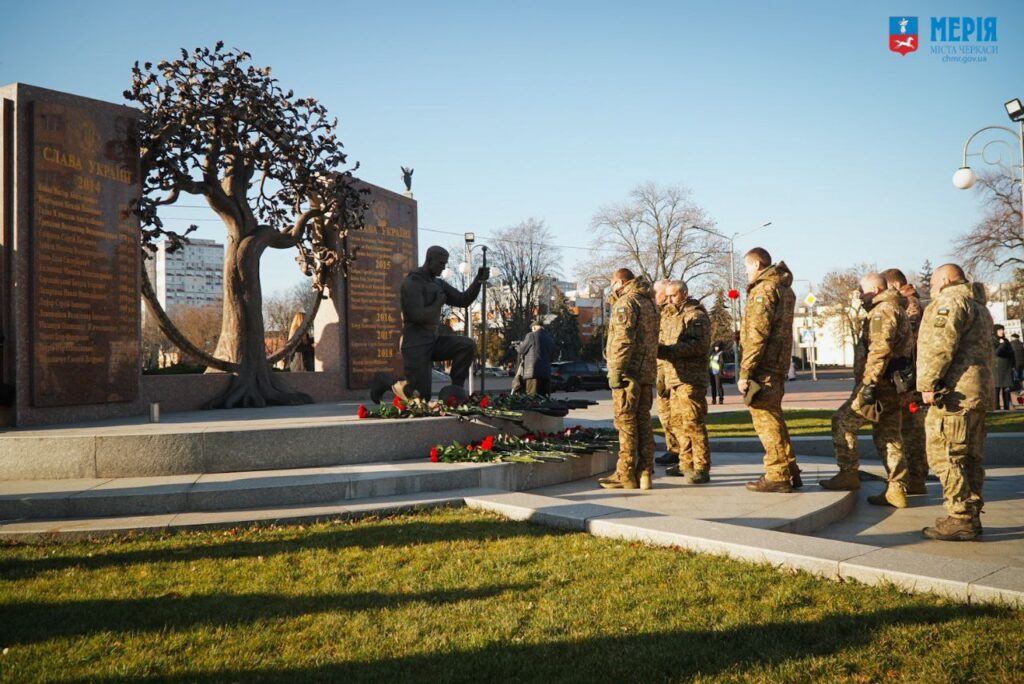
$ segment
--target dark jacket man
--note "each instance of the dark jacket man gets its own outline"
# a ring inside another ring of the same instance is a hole
[[[533,323],[532,330],[524,339],[519,348],[519,352],[523,365],[523,376],[526,381],[526,394],[541,395],[546,395],[550,393],[551,364],[556,352],[556,345],[552,336],[543,327],[539,321]]]

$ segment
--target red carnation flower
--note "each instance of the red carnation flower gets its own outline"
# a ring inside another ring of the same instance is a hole
[[[1024,405],[1024,396],[1018,395],[1016,398],[1017,403],[1020,404]]]
[[[358,410],[357,414],[359,419],[365,419],[368,415],[369,412],[363,404],[360,404]]]
[[[482,442],[480,448],[484,451],[491,451],[493,448],[494,440],[494,436],[487,436]]]
[[[475,447],[471,444],[466,447],[467,452],[471,452],[474,451]]]
[[[488,408],[490,404],[489,398],[486,394],[480,401],[479,406],[484,409]]]
[[[451,395],[447,398],[446,403],[448,407],[455,407],[457,404],[457,400],[455,396]]]
[[[396,395],[393,400],[393,406],[401,410],[405,410],[405,406],[400,397]]]
[[[908,409],[911,414],[916,414],[920,409],[919,405],[915,402],[912,402],[908,405]]]
[[[439,462],[440,458],[440,451],[438,447],[433,447],[430,452],[430,462]]]

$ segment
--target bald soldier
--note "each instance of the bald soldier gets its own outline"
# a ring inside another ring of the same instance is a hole
[[[612,314],[609,322],[606,355],[609,385],[612,391],[615,426],[619,433],[619,457],[615,473],[599,480],[600,487],[611,489],[648,489],[652,488],[654,447],[651,413],[653,394],[657,376],[657,361],[659,316],[651,288],[645,279],[636,277],[628,268],[615,271],[611,280],[612,293],[609,300]]]
[[[802,486],[790,437],[784,420],[781,407],[785,384],[791,360],[795,295],[791,287],[793,280],[792,273],[783,262],[772,264],[770,254],[762,248],[753,248],[744,256],[744,265],[749,282],[747,293],[747,308],[741,327],[741,355],[737,385],[750,409],[753,424],[764,449],[765,475],[745,485],[750,491],[786,493]]]
[[[679,446],[674,434],[669,428],[671,424],[671,404],[668,392],[665,388],[663,370],[663,364],[659,361],[657,373],[655,399],[659,418],[664,431],[666,443],[666,453],[656,458],[654,462],[660,465],[674,465],[679,463]],[[665,306],[667,302],[666,289],[671,280],[662,279],[655,282],[653,286],[655,303],[659,310],[660,314],[664,315]]]
[[[911,353],[910,346],[912,337],[902,295],[887,286],[885,279],[878,273],[869,273],[860,280],[861,298],[865,310],[855,351],[854,368],[855,386],[850,398],[833,414],[832,435],[835,454],[840,470],[833,478],[819,482],[822,487],[832,490],[859,490],[860,486],[857,435],[860,428],[867,423],[873,423],[872,435],[876,449],[883,459],[888,480],[886,489],[882,494],[868,497],[869,503],[903,508],[907,506],[905,487],[907,478],[907,468],[900,432],[902,416],[900,397],[891,376],[894,367],[907,365]]]
[[[927,493],[926,480],[928,469],[925,444],[925,418],[928,411],[914,385],[909,390],[900,395],[900,401],[902,414],[901,433],[904,455],[907,462],[908,475],[905,488],[908,495],[922,495]],[[898,291],[906,301],[905,309],[910,326],[912,342],[911,355],[906,369],[916,385],[916,346],[923,313],[920,296],[914,285],[909,283],[904,273],[895,267],[882,272],[888,287]]]
[[[993,396],[992,318],[985,305],[986,300],[984,288],[980,283],[969,283],[961,267],[955,264],[946,264],[936,269],[931,280],[931,301],[923,315],[917,346],[917,389],[930,407],[926,419],[926,447],[929,467],[938,475],[948,516],[937,520],[935,526],[923,529],[925,536],[942,541],[964,541],[976,539],[982,532],[980,517],[983,507],[983,455],[986,432],[985,416]]]
[[[667,468],[666,475],[683,476],[688,485],[708,483],[711,461],[706,422],[711,336],[711,321],[705,308],[699,301],[689,297],[686,283],[674,279],[666,287],[667,301],[662,310],[658,350],[658,368],[664,385],[658,391],[669,398],[671,406],[671,423],[666,429],[666,434],[673,433],[679,446],[679,465]]]

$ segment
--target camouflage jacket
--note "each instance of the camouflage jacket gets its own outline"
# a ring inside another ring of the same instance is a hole
[[[904,308],[906,301],[896,289],[888,289],[876,296],[871,306],[862,318],[860,335],[855,349],[854,370],[855,381],[868,385],[876,385],[882,383],[892,383],[888,372],[890,362],[895,359],[910,359],[913,340],[909,319]]]
[[[609,372],[617,372],[630,377],[641,384],[655,385],[657,377],[657,354],[659,323],[659,313],[653,299],[653,291],[645,279],[639,277],[629,282],[609,299],[611,311],[607,335],[606,356]]]
[[[679,307],[667,303],[662,309],[658,351],[658,371],[666,387],[672,388],[685,384],[706,390],[709,380],[710,347],[711,343],[711,322],[705,307],[696,299],[689,299]]]
[[[994,321],[985,305],[986,297],[980,283],[961,282],[947,284],[925,309],[917,344],[917,388],[920,392],[942,390],[948,391],[944,405],[948,410],[975,409],[988,410],[994,391],[992,374],[993,356],[991,339]]]
[[[795,303],[795,295],[791,287],[793,276],[783,261],[764,270],[747,288],[747,308],[742,320],[741,339],[742,354],[738,377],[745,379],[769,376],[785,378],[790,367],[793,339],[793,323]]]

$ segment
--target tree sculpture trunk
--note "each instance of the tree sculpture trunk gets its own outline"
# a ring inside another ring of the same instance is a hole
[[[291,390],[273,371],[266,357],[262,294],[260,278],[260,260],[263,252],[279,234],[275,231],[257,229],[242,237],[238,237],[238,231],[230,231],[225,253],[223,316],[222,330],[214,356],[239,365],[226,393],[207,404],[206,408],[263,407],[267,405],[293,405],[313,403],[309,395]],[[211,368],[208,372],[221,372]]]

